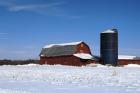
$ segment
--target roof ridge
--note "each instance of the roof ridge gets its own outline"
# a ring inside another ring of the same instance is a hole
[[[44,48],[50,48],[56,45],[58,46],[62,46],[73,45],[77,45],[83,42],[84,41],[77,41],[79,42],[75,42],[65,43],[54,44],[50,44],[43,47]]]

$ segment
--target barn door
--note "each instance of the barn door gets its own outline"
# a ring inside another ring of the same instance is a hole
[[[47,64],[47,60],[46,59],[45,64]]]

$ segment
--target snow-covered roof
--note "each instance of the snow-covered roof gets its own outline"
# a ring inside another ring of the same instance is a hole
[[[52,44],[44,46],[43,48],[50,48],[54,46],[62,46],[73,45],[77,45],[83,42],[81,41],[77,42],[73,42],[67,43],[56,44]]]
[[[93,56],[91,54],[83,53],[75,53],[77,54],[72,54],[75,56],[82,59],[93,59]]]
[[[103,32],[101,33],[116,33],[116,29],[109,29]]]
[[[136,57],[136,56],[124,55],[120,55],[119,54],[118,59],[135,59]]]

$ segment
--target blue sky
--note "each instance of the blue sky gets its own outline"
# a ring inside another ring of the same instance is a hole
[[[47,44],[56,43],[70,42],[77,41],[85,41],[90,47],[94,55],[99,55],[100,47],[100,32],[114,27],[119,30],[119,54],[135,55],[140,56],[140,42],[139,44],[140,38],[140,0],[0,0],[0,59],[8,58],[9,59],[19,59],[38,58],[39,53],[42,47]]]

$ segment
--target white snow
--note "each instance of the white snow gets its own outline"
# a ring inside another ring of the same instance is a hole
[[[101,33],[117,33],[111,29],[110,29],[108,30],[107,30]]]
[[[90,64],[85,65],[88,67],[106,67],[104,65],[92,63]]]
[[[136,57],[136,56],[124,55],[120,55],[119,54],[118,59],[135,59]]]
[[[56,44],[52,44],[44,46],[43,48],[50,48],[56,45],[60,46],[73,45],[77,45],[83,42],[81,41],[77,42],[66,43]]]
[[[39,56],[43,57],[45,55],[42,54]]]
[[[140,69],[140,65],[134,64],[129,64],[124,67],[139,67]]]
[[[72,54],[75,56],[82,59],[92,59],[94,57],[90,54],[84,53],[75,53],[77,54]]]
[[[6,66],[0,66],[0,93],[140,93],[140,68],[138,67],[127,66],[123,67],[116,67],[108,66],[98,65],[95,67],[86,67],[88,66],[78,67],[67,66],[57,65],[52,66],[50,65],[40,65],[28,64],[30,65]]]

